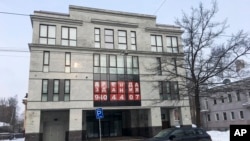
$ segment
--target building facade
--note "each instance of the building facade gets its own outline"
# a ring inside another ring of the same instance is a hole
[[[226,84],[227,85],[219,86],[215,87],[208,90],[206,95],[211,95],[208,97],[201,98],[201,105],[202,107],[201,114],[203,121],[203,127],[208,129],[209,130],[229,130],[230,125],[239,124],[245,125],[250,124],[250,91],[249,86],[250,82],[250,78],[247,78],[242,80]]]
[[[183,32],[180,28],[172,25],[168,25],[156,24],[156,16],[148,15],[91,8],[75,6],[69,6],[69,14],[41,11],[35,11],[31,18],[33,30],[33,36],[32,43],[29,44],[30,52],[29,96],[27,100],[26,123],[25,129],[26,137],[26,141],[42,140],[47,141],[60,141],[64,140],[77,141],[99,137],[99,128],[95,113],[96,108],[103,108],[104,113],[104,117],[101,121],[102,137],[119,136],[142,136],[149,137],[155,134],[163,128],[178,125],[191,125],[190,111],[188,99],[185,95],[186,91],[183,89],[185,82],[176,77],[170,81],[166,81],[170,74],[164,72],[162,68],[168,68],[172,66],[162,66],[162,60],[175,61],[172,69],[174,73],[186,74],[184,70],[178,68],[177,65],[182,63],[184,55],[181,43],[181,36]],[[156,65],[156,70],[152,69]]]

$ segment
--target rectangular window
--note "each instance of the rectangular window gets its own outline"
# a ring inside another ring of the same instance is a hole
[[[55,45],[56,39],[56,26],[50,25],[40,25],[40,30],[39,39],[39,43],[42,44]]]
[[[173,71],[176,75],[177,73],[177,65],[176,58],[172,58],[171,60],[171,64],[173,68]]]
[[[70,99],[70,80],[64,80],[64,99],[65,101],[69,101]]]
[[[231,94],[228,94],[228,102],[231,103],[232,102],[232,98]]]
[[[241,101],[240,95],[240,91],[238,89],[236,92],[236,101]]]
[[[216,113],[215,117],[216,121],[219,121],[219,113]]]
[[[100,67],[100,56],[101,55],[97,54],[92,55],[94,56],[93,60],[94,58],[94,73],[100,73],[101,72]]]
[[[174,100],[179,99],[179,93],[178,82],[176,81],[161,81],[163,82],[159,82],[160,88],[159,86],[160,90],[159,90],[160,92],[160,98],[163,100]]]
[[[53,89],[53,101],[59,101],[59,80],[54,80]]]
[[[234,112],[231,112],[231,120],[234,120],[235,118]]]
[[[127,35],[126,31],[118,31],[118,49],[125,49],[123,50],[127,49]]]
[[[66,73],[70,73],[71,71],[71,53],[67,52],[65,54],[65,71]]]
[[[77,41],[76,37],[77,33],[76,32],[76,28],[70,27],[62,27],[62,39],[61,44],[64,46],[76,46],[76,41]]]
[[[43,56],[43,72],[48,72],[49,70],[50,54],[50,52],[48,51],[44,51]]]
[[[139,70],[138,57],[136,56],[134,56],[132,57],[133,61],[133,65],[132,70],[133,70],[133,74],[139,74]]]
[[[178,53],[178,42],[177,37],[172,37],[168,36],[166,37],[167,47],[167,52],[174,53]]]
[[[217,103],[217,101],[214,97],[214,105],[218,104]]]
[[[114,34],[113,30],[109,29],[105,29],[104,36],[105,34],[105,48],[109,49],[113,49],[114,47]]]
[[[131,31],[131,50],[137,50],[136,39],[136,32],[135,31]]]
[[[117,66],[117,62],[116,55],[110,55],[109,58],[109,63],[110,61],[109,65],[110,69],[109,67],[110,71],[110,74],[117,74],[117,68],[116,70]]]
[[[100,28],[95,28],[94,31],[94,36],[95,44],[95,48],[100,48],[101,46],[101,39],[100,32]]]
[[[124,57],[124,56],[117,56],[117,73],[120,74],[124,74],[125,72],[125,68],[124,70],[125,64],[124,60],[125,62]]]
[[[243,111],[240,111],[240,119],[244,119],[244,115]]]
[[[161,58],[159,57],[156,58],[157,62],[157,73],[158,75],[162,75],[162,71]]]
[[[207,114],[207,121],[211,121],[210,114]]]
[[[227,116],[226,112],[223,112],[223,119],[226,120],[227,120]]]
[[[162,36],[160,35],[151,35],[151,51],[156,52],[162,52],[163,48],[162,50],[163,46],[162,41]]]
[[[221,103],[224,103],[224,98],[225,97],[221,96]]]
[[[204,103],[205,105],[205,110],[209,109],[208,108],[208,100],[206,98]]]
[[[48,81],[49,80],[46,79],[42,80],[42,101],[48,101]]]

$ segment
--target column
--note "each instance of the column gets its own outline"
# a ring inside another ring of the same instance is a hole
[[[81,141],[82,139],[82,109],[70,109],[70,119],[69,124],[68,139],[70,141]],[[85,140],[85,137],[84,138]]]
[[[181,117],[180,121],[181,119],[181,125],[184,126],[191,126],[192,124],[191,118],[190,107],[181,107],[180,109],[181,115],[180,113]]]
[[[151,137],[157,134],[162,128],[161,113],[161,108],[159,107],[155,107],[157,108],[150,108],[149,112],[148,113],[148,118],[149,116],[148,120],[149,124],[148,123],[149,127],[149,135],[147,136]]]
[[[42,134],[40,132],[40,123],[41,111],[39,110],[27,110],[26,113],[26,118],[25,135],[25,141],[40,141],[42,138]]]

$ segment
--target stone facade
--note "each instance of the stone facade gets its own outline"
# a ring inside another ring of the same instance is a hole
[[[110,125],[108,129],[109,133],[103,133],[103,136],[116,136],[120,135],[139,136],[144,136],[149,137],[155,135],[159,130],[163,128],[163,121],[166,121],[168,127],[178,125],[190,125],[191,123],[189,104],[188,100],[183,89],[184,82],[179,78],[175,77],[172,81],[178,82],[175,88],[179,99],[165,99],[161,97],[159,88],[154,87],[161,81],[168,79],[168,73],[163,72],[159,75],[152,69],[157,63],[157,58],[163,58],[170,61],[173,57],[179,60],[183,60],[183,52],[181,42],[181,36],[183,32],[180,28],[172,25],[156,24],[156,16],[116,11],[74,6],[69,6],[69,14],[41,11],[35,11],[31,18],[33,29],[32,43],[29,44],[30,54],[29,94],[27,102],[26,141],[37,140],[51,140],[57,137],[46,129],[54,129],[67,140],[84,140],[90,136],[96,137],[96,122],[92,118],[92,113],[97,107],[101,107],[110,114],[107,121],[102,121],[102,124],[111,124],[115,127],[116,131]],[[111,82],[115,81],[114,85],[126,85],[124,94],[113,95],[109,92],[103,95],[96,95],[95,84],[106,84],[109,91],[111,88]],[[112,61],[111,57],[118,58],[125,58],[123,63],[117,61],[114,75],[111,65]],[[129,94],[130,84],[132,85],[134,94]],[[178,68],[178,73],[185,74],[184,69]],[[129,59],[133,60],[131,69],[129,66]],[[120,68],[121,63],[128,64]],[[103,67],[103,62],[110,65]],[[169,49],[177,49],[177,51],[169,51]],[[107,62],[102,60],[107,58]],[[178,60],[178,64],[183,63]],[[116,110],[116,114],[111,112]],[[172,94],[171,97],[177,97]],[[138,89],[135,88],[139,84]],[[99,59],[94,58],[99,56]]]

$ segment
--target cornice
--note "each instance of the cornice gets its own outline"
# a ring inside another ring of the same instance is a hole
[[[105,25],[118,26],[125,27],[138,28],[138,24],[136,23],[121,22],[117,21],[107,20],[95,19],[91,19],[91,22],[97,24]]]
[[[31,20],[33,21],[48,22],[53,23],[57,23],[71,25],[77,25],[81,26],[83,23],[83,21],[82,20],[78,20],[66,18],[48,17],[50,16],[33,15],[31,15]]]

